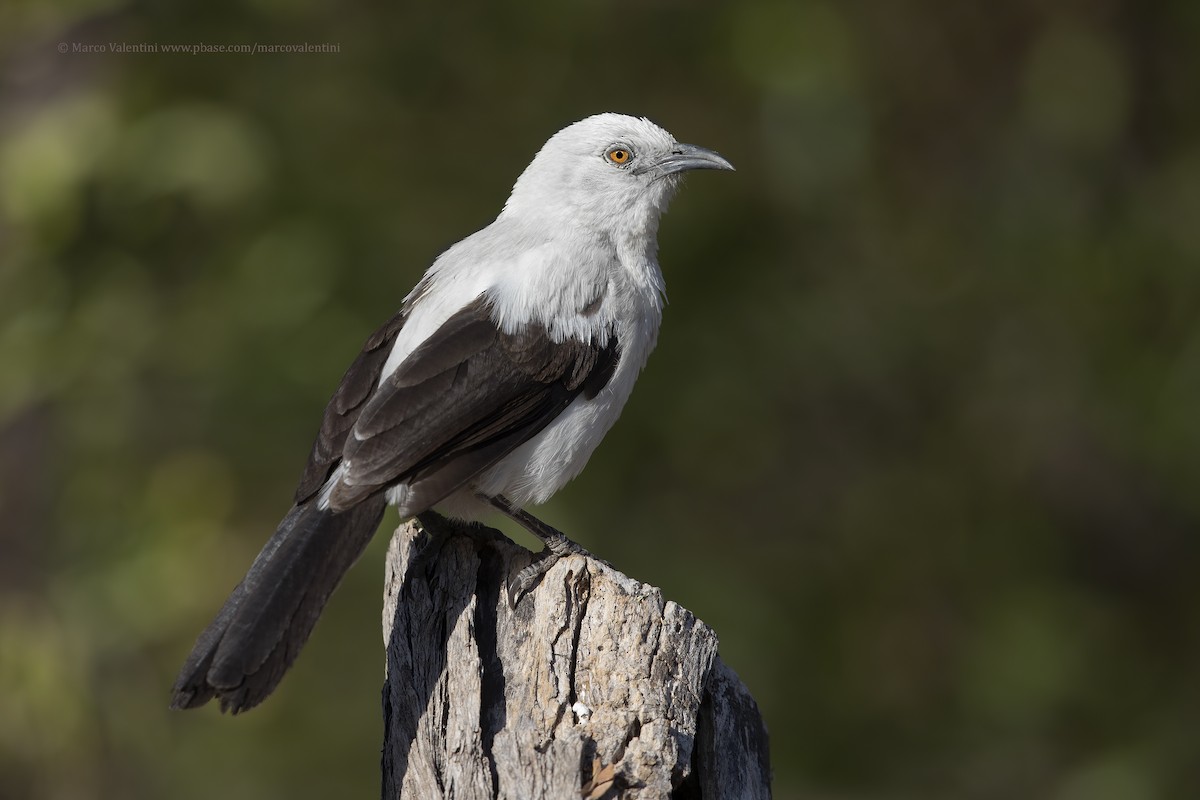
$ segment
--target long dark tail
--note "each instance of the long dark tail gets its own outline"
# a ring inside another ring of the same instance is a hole
[[[386,506],[381,493],[341,513],[318,509],[314,499],[292,508],[255,560],[241,583],[236,587],[216,617],[198,639],[175,684],[171,708],[198,708],[216,696],[223,711],[240,712],[256,706],[273,691],[307,640],[330,595],[373,536]]]

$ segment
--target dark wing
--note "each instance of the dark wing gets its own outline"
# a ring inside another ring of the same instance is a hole
[[[384,365],[393,344],[407,317],[408,305],[369,337],[362,351],[345,373],[338,388],[326,407],[322,423],[295,495],[295,501],[298,505],[316,494],[327,480],[341,458],[346,437],[378,382]]]
[[[414,351],[362,406],[352,430],[345,436],[343,454],[346,473],[330,495],[331,508],[343,510],[384,487],[403,482],[410,488],[405,513],[420,513],[545,428],[580,394],[593,398],[612,377],[620,351],[614,334],[606,342],[553,341],[544,327],[533,323],[513,335],[502,332],[491,319],[487,304],[482,297],[447,320],[440,329]]]

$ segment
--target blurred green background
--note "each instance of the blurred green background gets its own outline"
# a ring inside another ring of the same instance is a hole
[[[382,534],[344,584],[293,671],[266,705],[242,717],[167,712],[170,684],[190,646],[286,509],[325,401],[366,335],[389,315],[439,250],[490,221],[533,152],[560,126],[602,109],[649,115],[681,139],[721,150],[740,171],[693,176],[660,229],[670,299],[659,344],[623,418],[583,474],[543,514],[629,574],[656,585],[718,630],[723,654],[759,700],[771,731],[779,798],[1027,798],[1121,800],[1200,797],[1200,46],[1200,4],[1186,1],[859,2],[396,4],[219,0],[202,6],[16,0],[0,10],[0,798],[300,798],[377,796],[380,737]],[[339,53],[293,55],[74,53],[71,43],[307,43],[337,43]]]

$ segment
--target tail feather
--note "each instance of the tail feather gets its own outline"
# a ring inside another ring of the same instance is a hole
[[[330,595],[373,536],[386,506],[381,494],[342,512],[318,509],[314,500],[292,507],[208,628],[200,635],[175,684],[172,708],[195,708],[217,697],[223,711],[240,712],[256,706],[274,690],[310,635]]]

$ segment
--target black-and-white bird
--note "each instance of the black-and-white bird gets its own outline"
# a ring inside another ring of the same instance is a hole
[[[330,594],[373,536],[388,503],[407,519],[433,509],[452,518],[475,519],[496,508],[520,522],[547,545],[535,572],[577,546],[523,509],[545,501],[580,472],[621,411],[657,339],[665,286],[657,259],[658,222],[686,170],[734,169],[714,151],[681,143],[648,119],[605,113],[572,124],[551,137],[520,176],[497,220],[439,255],[394,316],[368,339],[329,403],[292,507],[209,627],[201,634],[174,687],[173,708],[195,708],[213,698],[234,713],[254,707],[273,691],[307,639]]]

